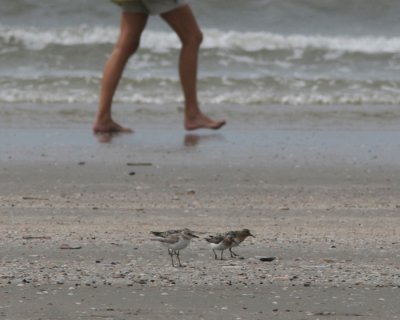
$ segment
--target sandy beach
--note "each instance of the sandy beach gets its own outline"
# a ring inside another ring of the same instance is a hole
[[[193,71],[194,55],[199,33],[192,39],[174,21],[179,13],[141,20],[144,28],[138,48],[127,63],[112,100],[114,121],[135,131],[132,135],[93,135],[92,126],[98,108],[100,86],[109,83],[102,74],[117,74],[104,66],[109,56],[121,57],[121,9],[110,1],[10,0],[0,4],[0,320],[128,320],[132,319],[305,320],[391,320],[400,318],[400,72],[400,1],[376,0],[335,1],[262,0],[188,1],[201,31],[202,44]],[[198,236],[179,254],[183,267],[173,267],[167,250],[150,232],[189,228]],[[201,130],[188,132],[183,129],[184,105],[193,106],[192,84],[196,85],[196,98],[202,111],[213,120],[226,120],[228,124],[218,131]],[[213,234],[246,228],[253,234],[233,250],[240,256],[234,258],[225,250],[223,260],[216,260],[206,238]],[[134,15],[123,18],[122,26],[134,25]],[[192,31],[195,25],[185,18],[179,20]]]
[[[291,128],[290,122],[272,120],[263,124],[250,118],[240,123],[234,119],[220,132],[185,133],[176,120],[160,124],[158,118],[143,116],[132,135],[99,138],[92,135],[87,125],[75,121],[69,126],[62,122],[50,121],[33,126],[23,120],[3,121],[1,130],[0,209],[0,319],[311,319],[398,319],[400,311],[397,301],[400,288],[399,229],[399,133],[395,131],[396,118],[385,129],[377,122],[364,121],[311,125],[298,124]],[[184,268],[172,268],[166,248],[151,239],[150,230],[163,230],[188,226],[199,236],[180,254]],[[204,238],[209,234],[248,227],[257,238],[248,238],[235,250],[242,258],[231,259],[226,252],[224,261],[216,260]],[[275,258],[271,263],[259,260],[259,256]]]

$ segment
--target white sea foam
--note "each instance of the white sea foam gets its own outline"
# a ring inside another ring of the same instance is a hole
[[[20,43],[28,49],[35,50],[40,50],[51,44],[68,46],[73,45],[85,45],[111,43],[117,37],[117,31],[115,28],[107,27],[96,27],[90,28],[86,26],[71,27],[46,29],[40,29],[33,27],[12,27],[0,26],[0,39],[1,39],[8,44]]]
[[[308,104],[400,104],[400,79],[398,75],[398,63],[400,48],[400,38],[358,37],[330,37],[314,35],[281,35],[262,32],[225,32],[215,29],[204,29],[205,39],[203,45],[201,71],[199,75],[199,95],[203,104],[231,104],[254,105],[283,104],[295,105]],[[67,103],[97,103],[101,70],[106,54],[104,48],[96,48],[96,45],[113,44],[118,35],[118,29],[114,27],[103,27],[75,26],[46,29],[34,27],[9,27],[0,25],[0,62],[7,62],[0,71],[0,102]],[[165,104],[183,104],[176,67],[177,54],[173,51],[179,50],[180,44],[174,32],[146,30],[141,43],[142,50],[130,61],[124,74],[124,80],[118,88],[116,102],[160,105]],[[25,59],[28,54],[32,59]]]
[[[400,37],[330,37],[318,35],[283,35],[264,32],[253,32],[223,31],[215,29],[204,29],[204,36],[203,49],[236,50],[242,50],[248,52],[256,52],[262,50],[319,50],[370,54],[391,53],[400,53]],[[114,27],[90,27],[83,25],[82,26],[46,29],[41,29],[33,27],[16,27],[0,26],[0,40],[6,44],[21,44],[29,50],[40,50],[50,45],[60,45],[64,46],[81,45],[113,44],[118,36],[118,30]],[[156,52],[164,52],[181,47],[174,32],[147,30],[142,38],[141,46]]]
[[[329,105],[333,104],[344,105],[359,105],[363,104],[382,105],[396,105],[400,104],[400,97],[397,92],[387,93],[389,92],[375,91],[367,93],[363,91],[357,91],[341,94],[330,92],[325,93],[306,90],[302,92],[285,92],[270,90],[241,90],[238,88],[233,92],[211,90],[199,93],[199,97],[203,105],[217,105],[221,104],[246,106],[251,105],[267,105],[272,104],[295,105]],[[98,92],[94,90],[76,89],[61,88],[57,90],[53,88],[29,89],[12,88],[0,91],[0,102],[13,103],[85,103],[94,104],[98,102]],[[120,90],[116,96],[114,102],[132,104],[167,105],[173,104],[182,106],[183,100],[179,90],[167,90],[153,95],[150,89],[143,91]],[[174,108],[170,112],[176,112]]]

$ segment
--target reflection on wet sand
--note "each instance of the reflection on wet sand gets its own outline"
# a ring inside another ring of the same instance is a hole
[[[116,137],[121,135],[121,133],[117,132],[99,132],[94,134],[96,138],[97,138],[100,143],[111,143],[112,139]]]
[[[185,133],[183,145],[187,147],[192,147],[196,146],[201,143],[208,141],[213,141],[222,140],[223,136],[220,134],[196,134],[190,133],[192,134],[186,134]],[[124,133],[116,132],[99,132],[94,134],[99,143],[111,143],[113,139],[117,137],[121,137]]]
[[[208,134],[204,135],[196,134],[186,134],[184,137],[184,146],[191,147],[197,146],[199,143],[212,140],[222,140],[222,135],[220,134]]]

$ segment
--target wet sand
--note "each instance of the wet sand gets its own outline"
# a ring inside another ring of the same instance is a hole
[[[258,125],[232,123],[219,132],[200,132],[187,134],[176,125],[138,125],[136,134],[113,137],[108,141],[94,137],[86,127],[75,123],[73,130],[65,125],[34,127],[2,126],[0,140],[0,319],[267,319],[398,319],[400,311],[397,299],[400,288],[399,238],[400,234],[399,132],[378,126],[366,130],[359,122],[356,127],[288,129],[287,123],[269,128]],[[167,250],[151,239],[150,230],[190,227],[199,235],[180,255],[185,268],[172,268]],[[232,259],[225,253],[226,260],[217,261],[203,238],[210,233],[248,227],[257,238],[246,239],[235,251],[243,258]],[[273,262],[259,261],[258,256],[275,257]]]

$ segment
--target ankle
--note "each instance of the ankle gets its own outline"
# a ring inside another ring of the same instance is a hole
[[[96,122],[99,123],[108,123],[112,122],[112,119],[110,114],[98,114],[96,117]]]
[[[189,110],[191,111],[187,110],[185,112],[185,118],[188,120],[195,120],[201,116],[202,114],[199,109],[196,108],[195,110]]]

